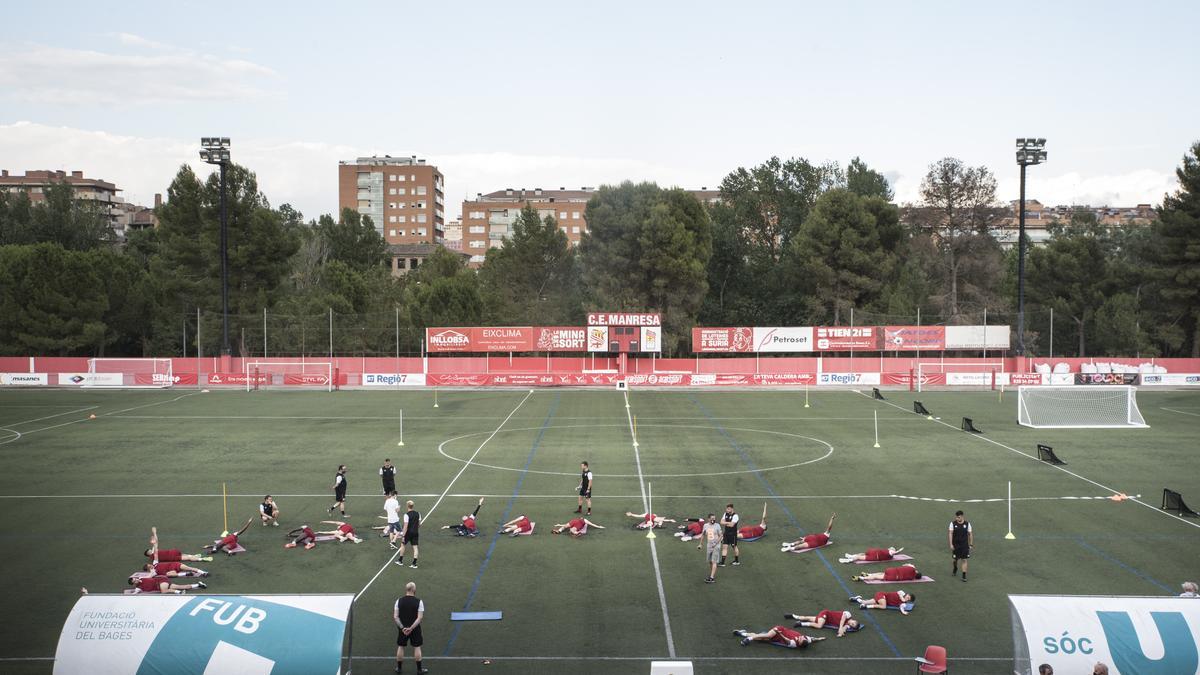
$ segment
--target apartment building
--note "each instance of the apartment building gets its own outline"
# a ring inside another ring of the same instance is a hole
[[[524,206],[532,206],[543,219],[551,215],[561,230],[565,233],[571,245],[577,245],[587,230],[586,205],[597,189],[590,187],[571,189],[560,187],[556,189],[535,188],[531,190],[509,188],[485,194],[479,192],[475,199],[463,201],[461,217],[461,250],[470,255],[470,265],[477,267],[482,263],[488,249],[502,246],[511,233],[513,226]],[[702,189],[689,191],[704,203],[709,204],[719,201],[719,190]]]
[[[443,175],[436,167],[415,156],[398,157],[386,156],[359,157],[353,161],[339,161],[338,174],[339,212],[347,207],[371,218],[376,229],[389,244],[443,243],[445,220],[444,212]]]
[[[1051,236],[1050,228],[1056,224],[1064,224],[1070,221],[1073,215],[1080,212],[1093,214],[1098,224],[1108,227],[1120,227],[1128,225],[1144,226],[1153,222],[1157,217],[1154,207],[1150,204],[1140,204],[1130,207],[1120,207],[1080,205],[1069,205],[1047,206],[1037,200],[1027,199],[1025,203],[1026,234],[1030,243],[1034,245],[1045,243]],[[1003,220],[994,235],[1005,249],[1016,245],[1019,228],[1020,200],[1011,200],[1010,205],[1010,215]]]
[[[10,175],[9,170],[0,170],[0,190],[12,193],[26,192],[32,203],[45,202],[45,189],[56,183],[67,183],[73,188],[76,199],[93,201],[102,205],[109,217],[111,224],[116,228],[121,215],[118,206],[124,201],[116,195],[121,190],[112,183],[103,180],[83,177],[83,171],[71,171],[68,175],[66,171],[42,170],[26,171],[24,175]]]

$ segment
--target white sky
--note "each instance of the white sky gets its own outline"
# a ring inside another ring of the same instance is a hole
[[[7,7],[0,25],[0,168],[77,170],[118,184],[128,200],[148,205],[184,161],[205,172],[196,155],[199,136],[230,135],[235,160],[253,169],[272,204],[292,203],[309,217],[336,210],[336,161],[375,153],[426,158],[446,174],[447,219],[457,216],[464,196],[508,187],[579,188],[630,179],[714,189],[727,172],[778,155],[845,162],[857,155],[889,177],[900,201],[912,201],[928,164],[946,155],[988,166],[998,176],[1002,200],[1018,196],[1012,139],[1032,134],[1048,138],[1049,163],[1030,170],[1028,196],[1050,204],[1154,204],[1176,187],[1174,169],[1200,133],[1194,30],[1200,23],[1200,2],[812,3],[440,3],[356,2],[227,3],[213,2],[125,2],[103,7],[71,1]]]

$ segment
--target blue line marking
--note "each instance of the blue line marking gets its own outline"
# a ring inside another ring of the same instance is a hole
[[[707,408],[696,399],[694,393],[688,393],[689,399],[716,427],[729,443],[741,456],[745,464],[751,469],[767,491],[790,521],[803,534],[807,533],[770,484],[762,475],[753,461],[744,450],[711,413]],[[900,658],[901,654],[882,628],[871,615],[869,610],[864,610],[864,616],[874,627],[894,656]],[[857,595],[840,577],[819,549],[813,552],[819,557],[826,568],[843,589],[847,596]]]
[[[503,524],[509,520],[515,502],[532,461],[539,447],[545,432],[555,414],[561,398],[561,393],[556,393],[550,409],[532,445],[531,450],[501,518],[498,523]],[[463,607],[463,611],[469,610],[481,583],[482,577],[487,568],[501,534],[498,528],[490,542],[488,549],[475,578]],[[448,657],[463,624],[457,623],[448,641],[442,655]]]
[[[1077,542],[1084,549],[1094,553],[1135,575],[1153,584],[1168,594],[1174,594],[1173,589],[1142,572],[1138,569],[1127,564],[1110,555],[1086,542],[1082,537],[1078,537]]]

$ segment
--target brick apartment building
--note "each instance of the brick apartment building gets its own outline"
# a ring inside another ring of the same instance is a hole
[[[443,175],[437,168],[414,156],[408,157],[374,156],[339,162],[339,211],[348,208],[370,216],[376,228],[389,244],[441,243],[444,236],[444,208]]]
[[[0,170],[0,189],[10,193],[27,192],[32,203],[45,202],[45,189],[56,183],[67,183],[73,188],[76,199],[98,202],[104,207],[114,228],[118,225],[119,213],[118,205],[124,203],[117,195],[121,190],[112,183],[97,179],[85,178],[82,171],[72,171],[68,174],[64,171],[38,170],[28,171],[23,175],[10,175],[9,170]]]
[[[1150,204],[1141,204],[1131,207],[1120,207],[1077,205],[1046,206],[1036,200],[1027,199],[1025,212],[1027,237],[1031,245],[1044,244],[1051,236],[1050,228],[1057,223],[1065,224],[1070,221],[1073,214],[1079,212],[1092,213],[1100,225],[1108,227],[1120,227],[1128,225],[1144,226],[1153,222],[1157,217],[1154,207]],[[1016,245],[1019,227],[1019,200],[1011,200],[1010,205],[1011,215],[1004,219],[994,235],[1005,249]]]
[[[462,203],[461,224],[461,250],[470,255],[471,265],[477,267],[482,263],[488,249],[502,246],[505,239],[509,237],[521,210],[527,205],[536,209],[541,217],[553,216],[559,227],[566,235],[571,245],[577,245],[587,230],[585,207],[597,189],[590,187],[582,187],[576,190],[561,187],[556,190],[536,188],[531,190],[510,188],[485,194],[479,193],[474,200],[467,200]],[[689,191],[705,204],[719,200],[719,191],[703,189]]]

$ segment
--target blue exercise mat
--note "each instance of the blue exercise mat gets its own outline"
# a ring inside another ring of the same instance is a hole
[[[473,621],[502,620],[502,611],[483,611],[481,612],[452,612],[450,617],[452,621]]]

